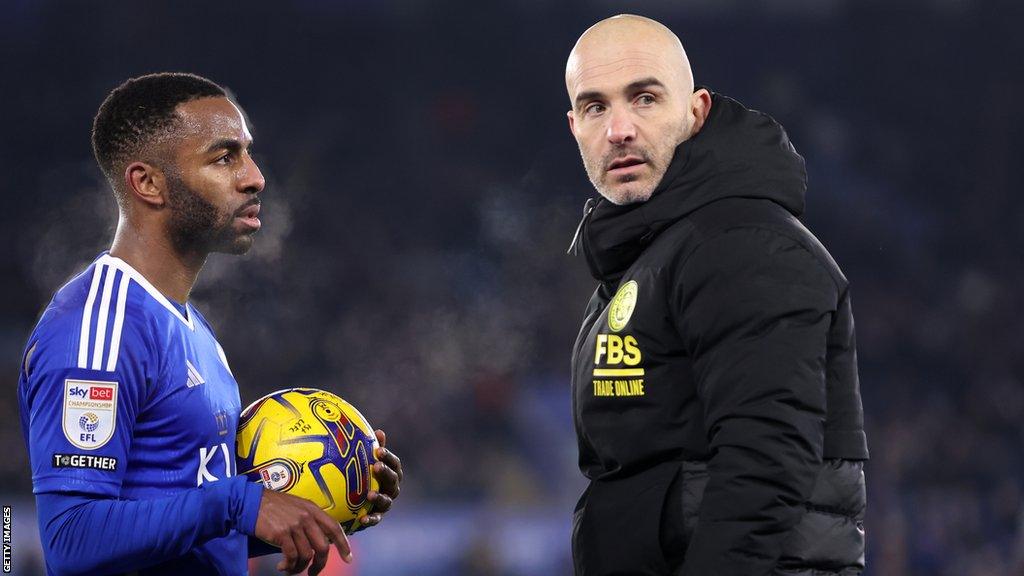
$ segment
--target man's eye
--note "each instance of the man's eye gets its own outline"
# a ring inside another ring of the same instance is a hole
[[[637,99],[637,104],[645,106],[650,105],[654,103],[655,99],[653,95],[649,94],[641,94]]]
[[[216,163],[225,164],[230,163],[230,162],[232,158],[232,154],[231,153],[227,153],[217,158]]]
[[[585,108],[584,111],[587,114],[599,114],[603,112],[605,108],[602,104],[596,103],[592,103]]]

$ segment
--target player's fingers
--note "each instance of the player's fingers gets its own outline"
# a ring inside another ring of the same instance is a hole
[[[374,491],[369,492],[368,499],[373,502],[373,512],[385,513],[389,511],[393,503],[393,499],[385,494]]]
[[[347,563],[351,563],[352,557],[350,544],[346,536],[339,523],[321,510],[321,514],[316,516],[317,521],[323,531],[326,535],[330,543],[332,543],[338,551],[342,559]]]
[[[302,522],[293,528],[292,533],[293,539],[295,543],[296,554],[291,573],[296,574],[302,572],[309,564],[313,557],[313,548],[306,534],[306,530]]]
[[[402,479],[402,466],[400,458],[390,450],[383,447],[378,448],[376,453],[377,459],[381,461],[397,473],[399,481]]]
[[[377,439],[380,446],[383,447],[386,445],[386,435],[384,431],[380,429],[375,430],[375,435]]]
[[[317,576],[325,566],[327,562],[330,549],[330,544],[326,535],[316,519],[310,518],[306,526],[306,535],[312,547],[313,555],[312,561],[308,572],[309,576]]]
[[[381,514],[371,514],[362,516],[359,520],[360,524],[362,524],[364,528],[372,527],[380,523],[382,519]]]
[[[390,467],[381,462],[375,462],[372,468],[373,473],[380,484],[380,492],[388,495],[393,498],[397,498],[399,494],[400,490],[399,484],[400,480],[398,473]]]
[[[279,540],[279,544],[283,555],[282,560],[277,564],[276,569],[283,572],[292,572],[295,562],[297,553],[294,541],[290,532],[284,534]]]
[[[400,458],[390,450],[382,446],[377,449],[375,454],[377,459],[394,471],[397,475],[397,479],[400,483],[403,478],[402,464]]]

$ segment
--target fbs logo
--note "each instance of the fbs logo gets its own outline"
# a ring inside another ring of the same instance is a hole
[[[620,287],[610,302],[608,310],[608,326],[614,332],[618,332],[624,328],[629,321],[636,305],[638,290],[638,283],[634,280],[630,280]]]
[[[613,334],[599,334],[596,339],[595,356],[595,365],[600,365],[603,361],[612,366],[622,364],[629,366],[636,366],[641,362],[642,356],[637,340],[631,334],[623,337]]]

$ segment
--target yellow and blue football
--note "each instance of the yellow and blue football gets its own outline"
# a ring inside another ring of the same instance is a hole
[[[358,518],[368,513],[373,504],[367,500],[369,490],[378,490],[378,483],[371,473],[371,466],[376,462],[375,451],[378,443],[370,424],[355,407],[336,395],[322,390],[309,388],[293,388],[274,392],[252,403],[241,413],[236,441],[238,471],[268,489],[288,493],[312,501],[340,523],[348,534],[358,527]]]

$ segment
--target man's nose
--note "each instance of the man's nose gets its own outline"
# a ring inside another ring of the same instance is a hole
[[[610,143],[620,145],[634,140],[636,136],[636,127],[630,114],[628,111],[619,109],[611,112],[607,129],[607,137]]]
[[[254,159],[251,156],[245,155],[245,165],[239,179],[239,186],[243,192],[255,194],[262,192],[265,186],[265,179]]]

